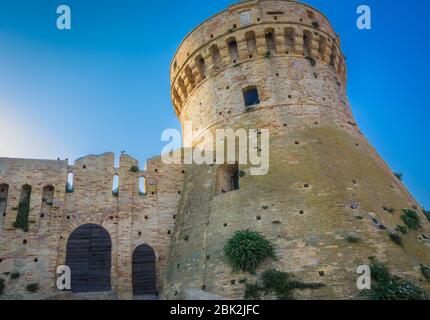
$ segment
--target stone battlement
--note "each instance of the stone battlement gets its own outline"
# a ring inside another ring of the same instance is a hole
[[[346,73],[345,60],[340,48],[340,41],[326,17],[320,12],[309,6],[291,1],[248,1],[233,6],[204,22],[194,30],[184,39],[176,53],[171,66],[172,99],[177,115],[181,114],[183,106],[195,88],[208,79],[220,73],[244,63],[252,63],[256,60],[272,57],[297,57],[313,59],[318,63],[326,64],[334,68],[339,75],[342,83],[346,83]]]

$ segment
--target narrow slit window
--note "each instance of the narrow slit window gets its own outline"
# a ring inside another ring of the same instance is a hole
[[[112,190],[112,195],[116,197],[119,195],[119,177],[118,175],[114,175],[113,179]]]
[[[0,217],[5,216],[6,214],[7,207],[8,193],[9,189],[9,185],[5,184],[1,184],[0,187]]]
[[[146,181],[145,177],[140,177],[139,180],[139,195],[141,195],[142,196],[147,194]]]

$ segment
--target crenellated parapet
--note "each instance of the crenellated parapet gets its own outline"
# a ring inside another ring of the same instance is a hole
[[[255,0],[240,3],[232,6],[202,23],[185,38],[176,53],[171,65],[171,95],[176,114],[181,114],[183,105],[195,88],[208,79],[230,68],[259,59],[263,59],[271,57],[289,57],[306,58],[322,64],[329,65],[335,69],[342,84],[346,84],[346,73],[345,60],[340,48],[340,41],[326,17],[321,13],[310,6],[293,1],[284,0],[272,1],[259,1]]]

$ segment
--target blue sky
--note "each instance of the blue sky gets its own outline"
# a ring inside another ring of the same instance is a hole
[[[165,128],[180,128],[169,99],[169,65],[174,52],[184,36],[203,20],[223,9],[233,1],[162,0],[154,1],[127,0],[117,1],[83,0],[45,1],[23,1],[1,0],[0,8],[0,156],[55,159],[59,157],[73,160],[86,154],[126,151],[143,162],[148,158],[159,154],[164,145],[159,138]],[[325,12],[342,38],[342,48],[347,57],[348,71],[348,92],[355,116],[364,133],[394,171],[405,173],[405,182],[417,199],[425,206],[430,208],[429,124],[430,120],[428,83],[430,76],[428,21],[430,2],[421,0],[408,0],[406,10],[404,1],[354,0],[333,1],[321,0],[310,0],[306,2]],[[72,31],[60,31],[56,29],[56,7],[61,4],[68,4],[72,11]],[[356,27],[356,9],[361,3],[372,7],[372,31],[359,31]]]

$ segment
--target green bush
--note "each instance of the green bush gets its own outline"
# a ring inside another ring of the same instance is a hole
[[[267,294],[274,293],[278,299],[283,300],[289,300],[293,299],[294,290],[299,289],[299,290],[308,289],[319,289],[325,286],[324,284],[318,283],[306,283],[291,279],[294,277],[288,273],[271,269],[264,272],[261,277],[262,285],[255,284],[246,286],[245,297],[259,297],[263,294]]]
[[[370,266],[371,276],[376,282],[387,282],[390,277],[390,273],[388,268],[385,264],[380,262],[374,257],[369,258],[370,262]]]
[[[396,233],[391,232],[390,231],[389,236],[392,242],[393,241],[396,245],[400,246],[403,246],[403,242],[401,236],[400,236]]]
[[[271,58],[272,55],[271,52],[270,53],[269,51],[265,53],[265,58],[267,59]]]
[[[25,197],[19,204],[18,211],[15,223],[14,222],[14,227],[18,229],[22,229],[24,232],[28,232],[29,228],[29,223],[28,219],[30,208],[30,206],[29,197]]]
[[[401,181],[403,181],[403,173],[394,173],[395,176]]]
[[[136,173],[140,172],[140,170],[138,166],[137,165],[133,165],[130,169],[130,171]]]
[[[35,293],[40,289],[39,283],[31,283],[26,286],[26,289],[28,292]]]
[[[353,243],[358,243],[360,241],[360,237],[356,235],[348,235],[346,239],[348,241],[346,242]]]
[[[396,231],[401,233],[403,234],[407,234],[408,230],[405,226],[399,225],[397,225],[396,230]]]
[[[261,296],[261,287],[257,284],[247,284],[249,283],[245,284],[245,293],[244,298],[249,300],[259,300]]]
[[[224,247],[224,253],[228,264],[232,267],[234,271],[242,271],[252,273],[254,273],[259,264],[268,258],[275,258],[274,249],[270,242],[263,237],[260,233],[247,230],[245,231],[237,231]]]
[[[418,213],[412,210],[407,209],[403,209],[404,214],[401,217],[401,218],[405,224],[409,229],[417,230],[421,227],[420,220]]]
[[[421,263],[420,268],[421,272],[425,279],[429,281],[430,281],[430,268],[429,268],[426,266],[422,264]]]
[[[5,280],[2,278],[0,278],[0,294],[1,296],[4,292],[5,284]]]
[[[10,278],[14,280],[19,278],[20,277],[20,273],[18,272],[14,272],[10,274]]]
[[[371,276],[374,281],[372,284],[372,289],[364,293],[368,295],[370,299],[375,300],[425,300],[427,297],[423,289],[408,280],[403,279],[399,277],[391,275],[387,266],[379,261],[375,258],[371,256],[370,261]]]

